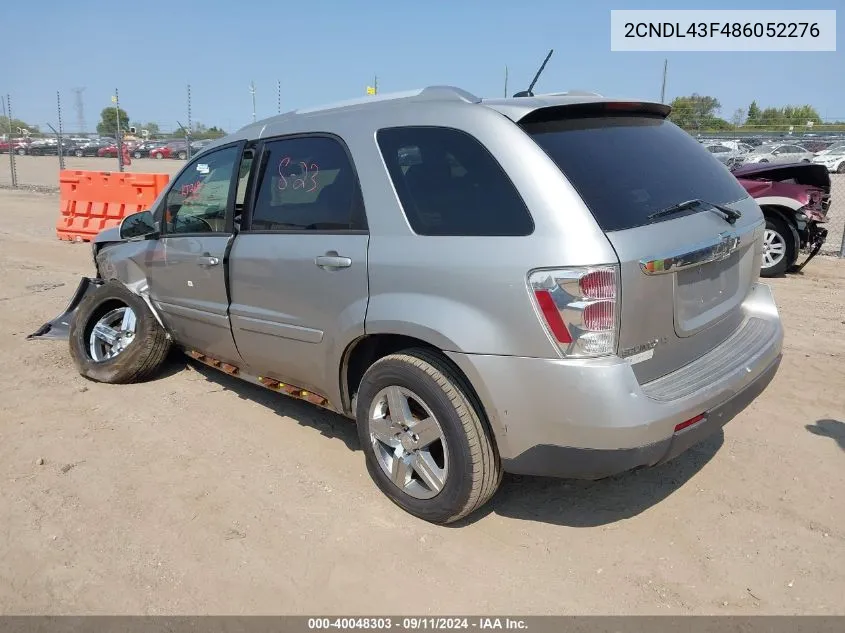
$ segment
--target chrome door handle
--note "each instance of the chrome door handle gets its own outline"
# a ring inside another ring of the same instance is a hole
[[[347,268],[351,266],[352,262],[351,258],[340,256],[336,254],[326,254],[326,255],[315,257],[315,264],[322,269],[330,269]]]
[[[197,262],[199,266],[207,267],[214,266],[219,264],[219,258],[212,256],[202,256],[198,258]]]

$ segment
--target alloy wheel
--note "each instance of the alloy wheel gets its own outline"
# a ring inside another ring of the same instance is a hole
[[[786,243],[782,235],[776,231],[767,228],[764,233],[763,248],[763,259],[762,264],[763,268],[769,268],[775,266],[785,257],[786,251]]]
[[[123,306],[109,311],[97,321],[93,327],[89,336],[89,353],[92,359],[97,362],[103,362],[115,358],[125,350],[135,339],[137,320],[134,312],[129,306]]]
[[[375,395],[369,410],[369,433],[372,446],[377,462],[393,484],[410,496],[419,499],[431,499],[441,492],[447,480],[449,464],[445,435],[439,421],[420,397],[409,389],[395,385],[384,388]]]

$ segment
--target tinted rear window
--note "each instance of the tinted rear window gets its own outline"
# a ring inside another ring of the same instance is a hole
[[[739,200],[747,195],[734,176],[701,144],[674,124],[660,117],[638,116],[608,116],[559,120],[525,124],[524,128],[555,162],[576,189],[604,231],[624,230],[650,223],[648,215],[684,201],[697,198],[717,204],[725,204]],[[680,214],[661,218],[655,221],[678,218]]]
[[[524,202],[506,173],[490,153],[477,139],[462,131],[440,127],[401,127],[378,130],[377,140],[387,168],[410,226],[417,235],[436,236],[524,236],[533,233],[533,221]]]

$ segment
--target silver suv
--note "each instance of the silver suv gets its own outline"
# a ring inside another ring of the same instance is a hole
[[[451,87],[432,88],[292,112],[252,124],[204,149],[184,167],[152,207],[99,234],[93,245],[97,277],[83,279],[65,314],[44,325],[32,338],[68,338],[72,357],[83,377],[112,384],[142,380],[158,370],[171,345],[226,373],[355,419],[368,470],[381,491],[405,510],[430,522],[454,522],[479,508],[495,493],[504,472],[594,479],[667,461],[720,428],[763,391],[780,366],[783,331],[771,291],[758,282],[765,219],[755,201],[705,148],[667,119],[668,106],[568,93],[488,100]]]

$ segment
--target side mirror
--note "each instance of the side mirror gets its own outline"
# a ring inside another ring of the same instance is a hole
[[[125,217],[121,222],[119,229],[119,235],[121,239],[156,239],[159,234],[159,230],[152,212],[146,210]]]

